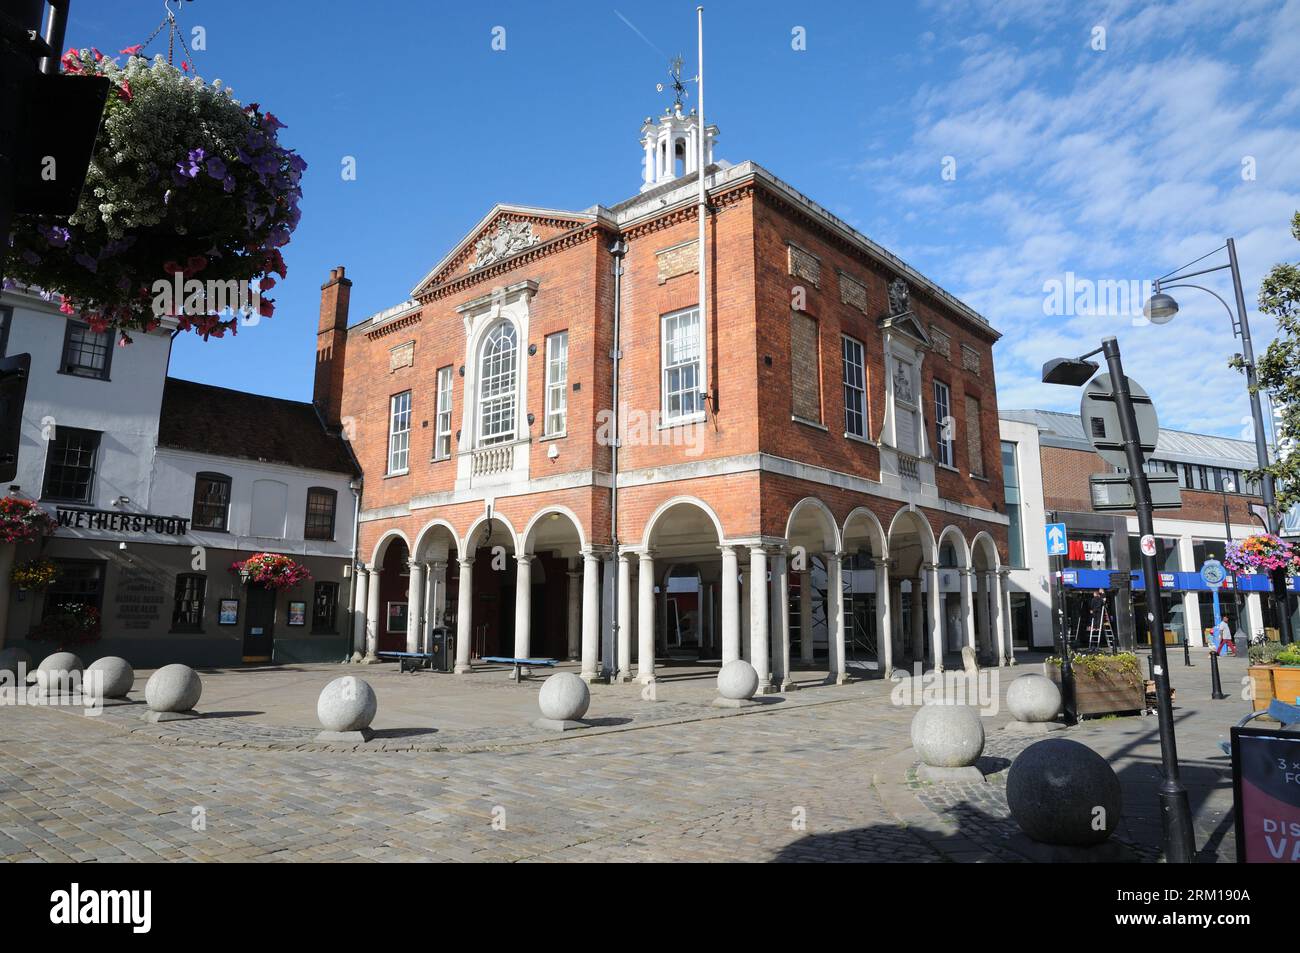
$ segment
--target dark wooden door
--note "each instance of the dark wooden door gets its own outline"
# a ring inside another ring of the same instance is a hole
[[[276,591],[258,586],[248,586],[247,591],[246,629],[244,638],[243,657],[244,662],[271,661],[274,634]]]

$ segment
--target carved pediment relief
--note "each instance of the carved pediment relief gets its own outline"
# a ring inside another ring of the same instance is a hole
[[[481,237],[475,244],[475,259],[468,269],[472,271],[511,255],[537,243],[540,239],[535,233],[531,222],[502,220],[494,233]]]

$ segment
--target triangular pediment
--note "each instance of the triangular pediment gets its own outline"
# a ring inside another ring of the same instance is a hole
[[[514,205],[498,204],[428,273],[420,281],[411,292],[416,299],[427,289],[517,255],[531,247],[588,224],[595,220],[595,214]]]
[[[909,311],[880,318],[877,325],[882,329],[899,332],[914,340],[927,349],[933,346],[930,337],[914,313]]]

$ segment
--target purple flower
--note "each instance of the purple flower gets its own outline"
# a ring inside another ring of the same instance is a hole
[[[200,164],[203,160],[205,156],[205,151],[201,148],[196,148],[188,153],[187,159],[177,164],[177,171],[181,176],[193,179],[197,176],[200,170]]]
[[[218,156],[213,156],[207,160],[207,172],[210,177],[217,180],[224,180],[227,176],[227,169],[223,160]]]
[[[236,182],[233,176],[227,173],[222,180],[223,188],[226,193],[232,193],[235,187]]]
[[[61,226],[54,226],[41,229],[41,233],[51,247],[65,247],[70,238],[70,232],[65,228]]]

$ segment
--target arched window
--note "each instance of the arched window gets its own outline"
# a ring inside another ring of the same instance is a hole
[[[517,334],[513,325],[507,321],[501,321],[488,332],[481,346],[479,368],[479,441],[482,446],[514,440],[516,431],[517,359]]]

